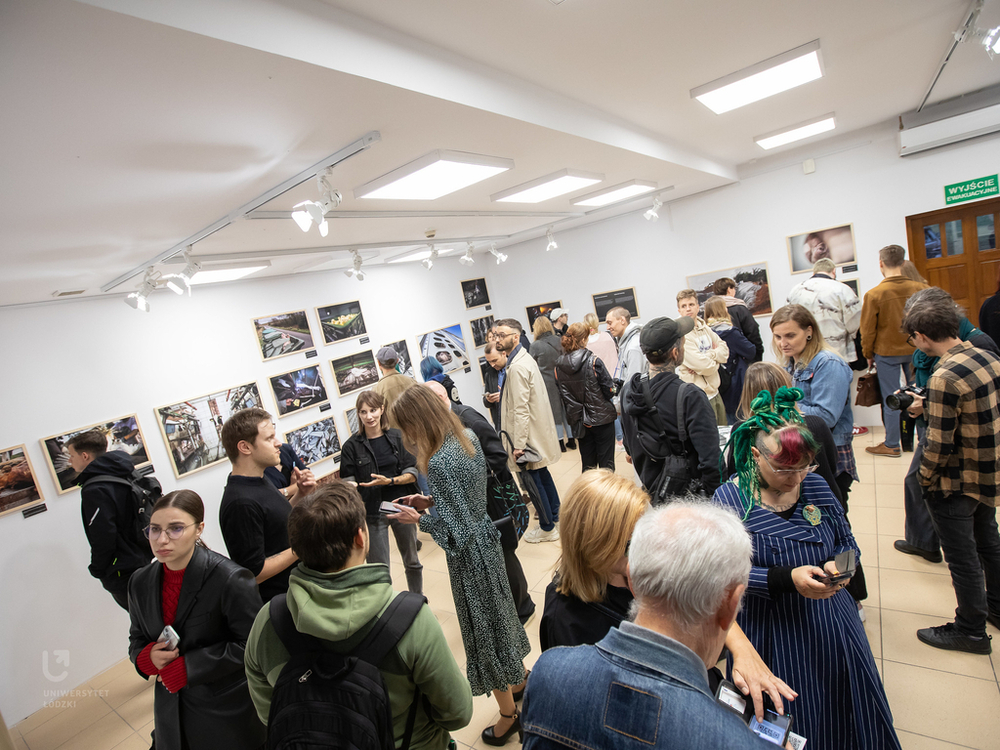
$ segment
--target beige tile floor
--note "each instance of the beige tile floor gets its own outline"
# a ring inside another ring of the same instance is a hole
[[[953,614],[955,599],[945,564],[936,565],[895,552],[891,543],[901,536],[903,519],[902,482],[911,454],[898,459],[869,456],[863,448],[881,441],[880,432],[855,439],[861,484],[856,484],[851,495],[851,520],[863,554],[870,595],[865,607],[867,615],[866,629],[889,699],[904,750],[941,750],[945,748],[1000,748],[1000,691],[996,668],[1000,660],[1000,636],[996,654],[988,657],[941,651],[923,645],[914,637],[916,628],[942,623]],[[16,748],[32,750],[140,750],[148,747],[152,723],[152,690],[126,660],[78,687],[69,707],[48,707],[32,715],[11,729]],[[425,592],[460,665],[465,661],[443,553],[427,536],[422,534]],[[527,628],[533,649],[526,663],[530,667],[539,654],[538,629],[544,590],[560,550],[557,542],[536,545],[522,544],[518,551],[539,611]],[[478,696],[471,725],[453,734],[462,748],[484,748],[479,732],[499,718],[494,700]],[[551,469],[559,491],[564,492],[579,474],[579,453],[569,452]],[[401,563],[394,550],[393,575],[398,586],[403,584]],[[618,472],[631,474],[631,468],[618,453]],[[990,634],[999,637],[1000,632],[990,627]]]

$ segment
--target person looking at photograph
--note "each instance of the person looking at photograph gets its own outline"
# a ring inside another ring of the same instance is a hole
[[[435,381],[441,383],[447,391],[451,400],[456,403],[461,403],[457,387],[449,375],[445,374],[441,363],[434,357],[428,356],[423,359],[420,364],[420,368],[421,376],[425,382]]]
[[[506,367],[507,359],[506,354],[497,348],[494,333],[491,329],[484,351],[484,356],[489,367],[483,371],[484,381],[483,405],[489,410],[495,429],[500,430],[500,398],[499,373]]]
[[[558,437],[561,451],[576,449],[575,436],[567,421],[559,389],[555,377],[555,366],[558,359],[564,355],[560,336],[554,332],[553,325],[546,316],[538,316],[533,325],[533,331],[535,346],[530,355],[538,365],[546,390]]]
[[[561,338],[564,335],[568,326],[568,311],[562,308],[556,308],[549,313],[548,318],[551,322],[554,333]]]
[[[416,384],[414,380],[398,371],[399,359],[399,354],[394,348],[386,346],[379,349],[376,356],[376,362],[381,372],[381,378],[372,389],[383,398],[386,410],[400,393]]]
[[[739,404],[745,372],[757,352],[754,346],[733,323],[730,313],[735,307],[727,308],[723,297],[714,296],[705,302],[705,319],[710,328],[725,342],[730,352],[728,361],[720,366],[720,391],[725,409],[728,424],[735,424],[737,408]],[[723,373],[727,382],[722,382]]]
[[[745,301],[736,295],[737,284],[733,278],[724,277],[715,281],[713,285],[713,293],[723,299],[727,308],[733,326],[749,341],[754,345],[755,352],[751,362],[758,362],[762,360],[764,348],[760,333],[759,325]]]
[[[595,354],[603,363],[609,373],[613,374],[617,368],[618,358],[617,346],[613,336],[607,331],[600,331],[600,321],[595,313],[587,313],[584,317],[583,323],[588,329],[587,348]]]

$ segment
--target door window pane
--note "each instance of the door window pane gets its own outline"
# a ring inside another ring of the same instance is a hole
[[[983,251],[996,249],[995,226],[994,215],[988,214],[989,215],[978,216],[976,220],[978,240],[978,250]]]
[[[945,241],[947,255],[952,256],[963,254],[962,220],[954,220],[945,223]]]
[[[925,258],[929,259],[940,258],[942,254],[941,248],[940,225],[936,224],[924,225]]]

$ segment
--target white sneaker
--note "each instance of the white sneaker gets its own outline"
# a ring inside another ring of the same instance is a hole
[[[867,618],[866,613],[861,603],[862,602],[856,602],[857,606],[858,612],[859,617],[862,623],[865,623]]]
[[[560,537],[558,527],[553,528],[551,531],[545,531],[539,526],[533,528],[526,532],[522,539],[525,542],[534,544],[542,542],[549,542],[558,541]]]

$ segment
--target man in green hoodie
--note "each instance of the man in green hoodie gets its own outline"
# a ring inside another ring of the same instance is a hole
[[[327,641],[331,650],[341,653],[350,651],[362,641],[378,617],[396,596],[387,565],[365,563],[369,542],[364,505],[356,489],[338,480],[320,488],[299,502],[288,517],[289,544],[301,561],[291,572],[286,602],[297,630]],[[410,747],[414,749],[445,750],[450,742],[450,731],[465,727],[471,721],[473,704],[469,683],[458,666],[436,618],[425,603],[412,624],[379,666],[392,707],[394,737],[398,746],[402,740],[409,711],[417,686],[429,704],[429,710],[418,710]],[[251,696],[261,720],[267,725],[273,688],[289,656],[270,622],[269,609],[266,604],[257,617],[246,644],[245,662]]]

